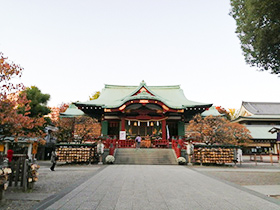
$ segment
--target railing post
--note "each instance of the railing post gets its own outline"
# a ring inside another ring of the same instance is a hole
[[[25,159],[24,162],[22,173],[23,173],[23,181],[22,179],[23,187],[23,191],[26,191],[27,189],[27,172],[28,174],[27,167],[27,161],[29,160]]]
[[[255,165],[257,165],[257,157],[255,153],[254,156]]]
[[[16,162],[16,166],[15,171],[16,169],[15,180],[15,185],[13,186],[17,187],[19,179],[20,167],[20,157]]]

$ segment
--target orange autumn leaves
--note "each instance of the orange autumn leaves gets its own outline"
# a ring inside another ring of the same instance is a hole
[[[251,141],[251,136],[249,130],[244,126],[238,123],[233,123],[223,117],[208,116],[202,119],[201,115],[196,115],[189,123],[187,129],[189,136],[201,142],[207,142],[212,144],[216,143],[220,144],[224,144],[243,145]]]
[[[28,116],[30,109],[29,103],[30,103],[25,94],[19,94],[19,92],[23,91],[24,87],[22,84],[16,84],[12,83],[12,79],[21,77],[23,68],[11,62],[8,62],[6,57],[0,51],[0,134],[1,138],[9,137],[13,137],[17,140],[18,137],[24,138],[25,137],[36,137],[43,138],[45,134],[42,130],[45,121],[43,117],[39,118],[32,118]]]
[[[53,116],[53,121],[54,125],[59,129],[54,134],[56,137],[58,142],[71,142],[74,140],[82,142],[86,141],[91,140],[100,136],[101,134],[101,125],[94,119],[88,116],[82,116],[69,118],[65,117],[63,118],[59,118],[59,113],[62,113],[66,111],[70,104],[62,103],[60,107],[58,107],[59,112],[57,116]]]
[[[8,62],[6,56],[5,58],[2,52],[0,52],[0,94],[1,100],[3,95],[6,95],[14,90],[18,90],[24,86],[21,84],[14,84],[10,82],[12,78],[18,77],[20,78],[22,74],[23,68],[11,62]]]

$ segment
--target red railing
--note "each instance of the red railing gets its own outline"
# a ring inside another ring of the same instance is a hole
[[[118,147],[119,148],[135,148],[135,140],[118,140],[118,145],[117,143]]]
[[[175,153],[177,157],[177,158],[181,156],[181,151],[182,149],[186,149],[186,145],[185,145],[183,140],[182,139],[176,140],[177,139],[172,139],[172,149],[174,149]]]
[[[108,149],[109,149],[109,155],[114,155],[114,153],[116,146],[117,140],[115,139],[106,139],[104,142],[104,147]]]
[[[104,144],[105,148],[109,149],[109,153],[110,155],[114,155],[114,152],[116,148],[135,148],[135,140],[125,140],[109,139],[111,138],[104,140]],[[178,140],[172,139],[172,150],[173,148],[176,154],[178,158],[179,157],[181,156],[181,149],[186,147],[185,146],[184,141],[180,139]],[[164,140],[160,139],[158,140],[153,140],[152,143],[153,147],[164,148],[169,148],[169,142],[168,140]]]
[[[164,140],[160,139],[161,140],[153,140],[152,144],[153,144],[154,147],[160,147],[169,148],[169,141],[168,140]]]

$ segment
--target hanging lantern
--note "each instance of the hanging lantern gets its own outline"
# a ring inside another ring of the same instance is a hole
[[[134,122],[134,126],[137,126],[137,122]]]
[[[157,121],[157,126],[159,126],[159,121]]]
[[[149,126],[149,121],[147,121],[147,126]]]
[[[130,125],[131,124],[129,119],[128,121],[128,125]]]
[[[140,126],[140,121],[138,121],[138,126]]]
[[[152,121],[150,125],[153,126],[154,126],[154,123]]]

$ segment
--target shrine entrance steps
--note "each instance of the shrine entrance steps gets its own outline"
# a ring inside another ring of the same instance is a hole
[[[128,148],[118,148],[117,150],[116,148],[115,159],[115,164],[121,164],[142,165],[178,165],[177,161],[176,156],[173,150],[174,149],[149,149],[151,148],[146,149],[140,148],[142,149]]]

